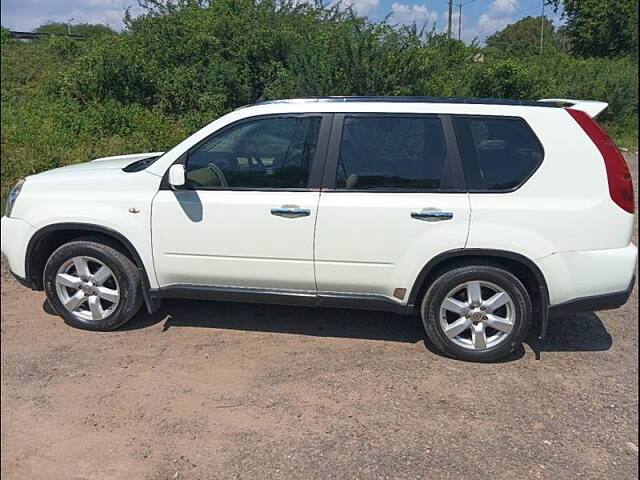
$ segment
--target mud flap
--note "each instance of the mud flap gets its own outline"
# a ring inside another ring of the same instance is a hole
[[[152,314],[158,311],[161,307],[161,298],[152,296],[150,293],[150,289],[145,272],[139,268],[139,271],[141,282],[140,281],[145,306],[149,314]]]
[[[540,286],[541,294],[540,296],[541,300],[540,319],[539,332],[537,340],[537,345],[535,351],[535,356],[536,360],[541,360],[541,352],[543,348],[547,332],[549,313],[546,288]]]

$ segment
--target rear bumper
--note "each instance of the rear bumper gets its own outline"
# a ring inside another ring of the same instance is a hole
[[[583,303],[583,299],[604,299],[618,296],[622,297],[626,292],[634,276],[637,265],[637,247],[631,243],[625,247],[599,250],[558,252],[535,261],[543,274],[546,281],[549,295],[549,303],[551,309],[575,303]]]
[[[619,308],[627,302],[633,290],[636,278],[634,275],[631,282],[626,290],[618,292],[591,296],[579,298],[558,304],[550,306],[548,311],[550,319],[582,312],[588,312],[606,310]]]

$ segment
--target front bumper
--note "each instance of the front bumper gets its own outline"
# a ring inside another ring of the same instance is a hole
[[[6,257],[8,261],[10,269],[15,276],[24,279],[26,276],[26,268],[25,263],[27,248],[30,240],[36,229],[22,219],[3,216],[1,220],[0,236],[1,240],[1,251]]]

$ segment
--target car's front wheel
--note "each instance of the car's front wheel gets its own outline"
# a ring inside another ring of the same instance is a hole
[[[114,247],[93,239],[80,239],[63,245],[53,252],[45,265],[44,276],[45,291],[49,302],[69,325],[79,328],[91,330],[106,331],[114,329],[126,322],[139,310],[142,300],[138,270],[132,261]]]
[[[423,322],[427,335],[434,345],[448,355],[458,359],[470,361],[495,361],[509,354],[522,343],[531,325],[532,309],[531,302],[527,291],[520,280],[509,272],[496,266],[482,265],[471,265],[450,270],[441,275],[432,283],[423,300],[421,311]]]

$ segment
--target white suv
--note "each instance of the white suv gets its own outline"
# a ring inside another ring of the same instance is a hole
[[[523,341],[535,318],[543,328],[548,317],[579,311],[616,308],[628,300],[633,282],[638,249],[631,243],[634,208],[633,184],[623,157],[592,117],[607,105],[599,102],[575,102],[568,110],[555,103],[461,99],[381,97],[334,97],[264,102],[237,110],[211,123],[167,152],[105,158],[36,174],[19,183],[10,195],[6,217],[2,218],[2,249],[17,280],[34,289],[45,290],[48,300],[70,326],[109,331],[125,323],[145,303],[150,313],[158,308],[162,298],[172,297],[384,310],[404,314],[420,313],[429,339],[447,355],[466,360],[489,361],[505,356]]]

